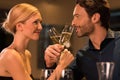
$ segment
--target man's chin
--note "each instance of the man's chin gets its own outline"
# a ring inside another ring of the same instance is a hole
[[[85,37],[87,36],[85,35],[77,35],[78,38]]]

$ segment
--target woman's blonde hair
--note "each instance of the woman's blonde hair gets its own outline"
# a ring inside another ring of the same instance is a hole
[[[23,3],[15,5],[13,8],[12,7],[8,14],[7,19],[3,22],[3,26],[5,29],[13,34],[16,32],[16,24],[20,22],[24,22],[29,19],[31,15],[36,14],[40,14],[40,19],[41,17],[41,15],[38,9],[35,7],[27,3]]]

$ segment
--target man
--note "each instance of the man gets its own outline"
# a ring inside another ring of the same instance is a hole
[[[84,49],[79,50],[74,61],[73,62],[69,67],[70,68],[73,70],[75,78],[73,79],[76,80],[80,80],[84,77],[86,77],[87,80],[98,80],[98,73],[96,65],[96,62],[105,62],[112,61],[115,63],[115,67],[113,75],[113,80],[120,80],[119,76],[120,76],[118,71],[120,71],[119,59],[119,51],[119,47],[117,44],[120,42],[119,39],[109,38],[108,35],[109,23],[110,17],[109,4],[107,0],[77,0],[76,3],[73,13],[74,19],[73,17],[72,24],[75,28],[76,33],[78,37],[88,36],[89,37],[89,41],[87,47],[83,48]],[[57,59],[60,55],[61,50],[62,52],[63,47],[57,44],[56,44],[48,47],[45,52],[45,56],[46,66],[50,68],[50,67],[54,67],[58,59]]]

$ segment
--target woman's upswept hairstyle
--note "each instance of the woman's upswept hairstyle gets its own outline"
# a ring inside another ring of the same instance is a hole
[[[7,19],[3,22],[3,26],[5,29],[13,34],[16,32],[16,26],[15,25],[20,22],[24,22],[30,18],[30,16],[32,16],[34,14],[40,14],[41,15],[38,9],[35,7],[27,3],[23,3],[15,5],[12,9],[11,7],[11,10],[9,12],[7,16]]]
[[[84,8],[85,8],[86,12],[88,13],[89,17],[92,17],[94,13],[99,13],[100,15],[101,25],[107,29],[108,31],[110,19],[110,6],[108,1],[106,0],[76,0],[76,4],[78,4]]]

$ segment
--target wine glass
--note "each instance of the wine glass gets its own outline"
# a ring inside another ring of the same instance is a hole
[[[65,25],[65,26],[62,31],[61,34],[53,27],[48,31],[48,33],[50,37],[54,44],[56,44],[56,43],[64,45],[65,48],[69,48],[71,46],[70,39],[74,29],[74,27],[70,25]]]
[[[97,68],[98,72],[99,80],[112,80],[113,73],[115,64],[114,62],[97,62],[96,65],[97,63]]]
[[[59,41],[61,36],[59,32],[53,27],[48,31],[48,33],[49,35],[54,44],[59,44]]]
[[[68,69],[64,69],[63,71],[62,69],[60,80],[73,80],[73,74],[72,70]],[[54,70],[55,69],[42,69],[41,71],[40,80],[47,80],[50,75],[51,75]]]
[[[65,26],[62,31],[61,36],[59,42],[60,44],[64,45],[65,48],[69,48],[71,46],[70,39],[74,29],[74,27],[70,25],[65,25]]]

